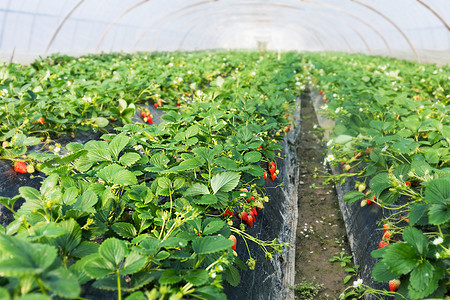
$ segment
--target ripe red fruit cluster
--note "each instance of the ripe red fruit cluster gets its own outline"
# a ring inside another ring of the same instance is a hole
[[[384,247],[389,245],[389,243],[385,241],[380,241],[378,247],[378,249],[380,249]]]
[[[272,181],[274,181],[276,178],[277,177],[276,168],[275,162],[269,162],[268,165],[268,169],[270,173]]]
[[[405,181],[405,185],[407,186],[411,186],[411,183],[409,181]]]
[[[27,166],[25,162],[21,161],[18,161],[14,163],[14,168],[15,172],[20,173],[27,173]]]
[[[163,103],[161,99],[158,99],[157,102],[154,103],[154,107],[157,108],[161,106],[162,108],[163,104]]]
[[[42,117],[41,117],[35,122],[37,122],[41,124],[42,124],[46,123],[45,119]]]
[[[150,124],[153,124],[152,116],[150,112],[142,112],[141,115],[143,117],[143,121]]]
[[[225,216],[234,217],[234,212],[227,209],[226,209],[224,213],[222,214]]]
[[[253,225],[254,220],[255,222],[255,215],[256,209],[254,208],[253,207],[248,215],[246,211],[242,211],[239,215],[239,217],[242,221],[246,222],[251,228]]]

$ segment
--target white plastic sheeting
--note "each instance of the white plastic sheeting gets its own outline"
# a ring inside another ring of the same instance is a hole
[[[125,52],[215,49],[254,49],[358,52],[368,54],[385,55],[426,62],[445,64],[450,63],[450,0],[230,0],[0,0],[0,59],[4,61],[29,62],[40,56],[43,57],[55,52],[76,55],[103,52],[121,51]]]

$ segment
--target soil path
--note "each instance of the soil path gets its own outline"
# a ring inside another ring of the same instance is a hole
[[[296,273],[295,280],[297,288],[301,287],[303,291],[296,291],[296,299],[338,299],[341,292],[345,289],[344,278],[348,275],[341,266],[339,262],[328,261],[334,256],[344,252],[344,256],[350,256],[351,252],[346,238],[345,227],[334,186],[322,185],[324,173],[328,171],[323,163],[327,145],[322,141],[323,131],[319,126],[313,107],[307,96],[302,100],[301,117],[301,128],[298,148],[299,171],[300,175],[298,191],[298,209],[299,215],[297,231],[296,252]],[[312,296],[308,290],[312,293],[320,288],[318,295]],[[348,266],[353,267],[352,259]]]

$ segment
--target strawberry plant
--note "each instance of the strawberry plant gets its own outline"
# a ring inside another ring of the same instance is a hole
[[[0,199],[1,203],[15,213],[15,219],[1,235],[8,245],[16,244],[37,253],[42,259],[37,262],[20,259],[19,250],[14,253],[14,266],[9,268],[10,250],[0,248],[1,292],[13,298],[40,293],[49,296],[79,297],[83,285],[89,282],[96,288],[114,291],[119,299],[128,295],[146,295],[150,298],[190,298],[223,299],[222,280],[236,287],[240,280],[238,269],[254,269],[257,262],[252,256],[244,263],[234,254],[236,235],[246,242],[258,243],[268,260],[275,251],[281,252],[286,244],[278,240],[262,241],[246,232],[255,222],[258,212],[269,199],[264,192],[263,166],[276,158],[287,122],[284,116],[299,89],[294,87],[292,67],[296,56],[287,56],[286,62],[274,63],[270,54],[261,62],[261,55],[249,53],[249,61],[259,59],[258,76],[246,71],[242,61],[225,54],[217,54],[217,58],[191,54],[191,62],[182,56],[154,55],[149,60],[147,55],[105,54],[75,59],[67,56],[55,56],[36,62],[29,68],[43,87],[23,95],[38,101],[49,95],[83,101],[57,114],[66,116],[67,120],[54,117],[57,108],[49,105],[44,117],[45,121],[31,124],[49,126],[41,132],[47,140],[75,128],[115,126],[115,131],[109,128],[99,140],[91,140],[84,144],[73,142],[51,149],[44,144],[43,151],[28,153],[27,146],[38,145],[42,136],[26,124],[1,138],[8,144],[1,154],[3,158],[14,159],[22,158],[39,162],[39,168],[46,176],[40,189],[22,186],[17,197]],[[147,109],[140,109],[148,124],[135,123],[131,117],[141,102],[157,105],[165,114],[161,117],[165,123],[148,125],[151,116]],[[246,223],[235,224],[239,212],[246,212]],[[13,210],[14,204],[19,198],[26,199],[18,211]],[[30,111],[41,109],[30,104]],[[226,64],[222,63],[224,57],[230,58]]]
[[[448,264],[449,230],[450,216],[448,212],[450,201],[448,190],[449,182],[449,140],[448,97],[450,69],[391,59],[358,55],[307,54],[313,66],[309,70],[317,86],[327,98],[327,103],[322,105],[322,112],[337,121],[334,130],[335,136],[328,142],[332,155],[327,161],[336,166],[338,161],[352,167],[344,173],[328,178],[341,183],[347,178],[354,177],[359,181],[368,182],[368,188],[356,188],[345,195],[344,200],[351,204],[362,199],[361,206],[373,202],[386,211],[383,229],[385,235],[377,250],[372,251],[372,255],[380,260],[371,272],[376,281],[386,282],[400,278],[401,284],[396,292],[399,297],[410,299],[421,299],[425,297],[441,297],[445,294]],[[370,290],[375,294],[385,292]]]

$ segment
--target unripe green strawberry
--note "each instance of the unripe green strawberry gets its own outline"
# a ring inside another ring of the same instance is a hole
[[[28,173],[34,173],[35,171],[35,169],[33,165],[29,164],[29,166],[28,164],[26,168],[27,172]]]
[[[361,192],[362,192],[366,189],[366,185],[362,183],[363,184],[359,184],[358,187],[358,191]]]

